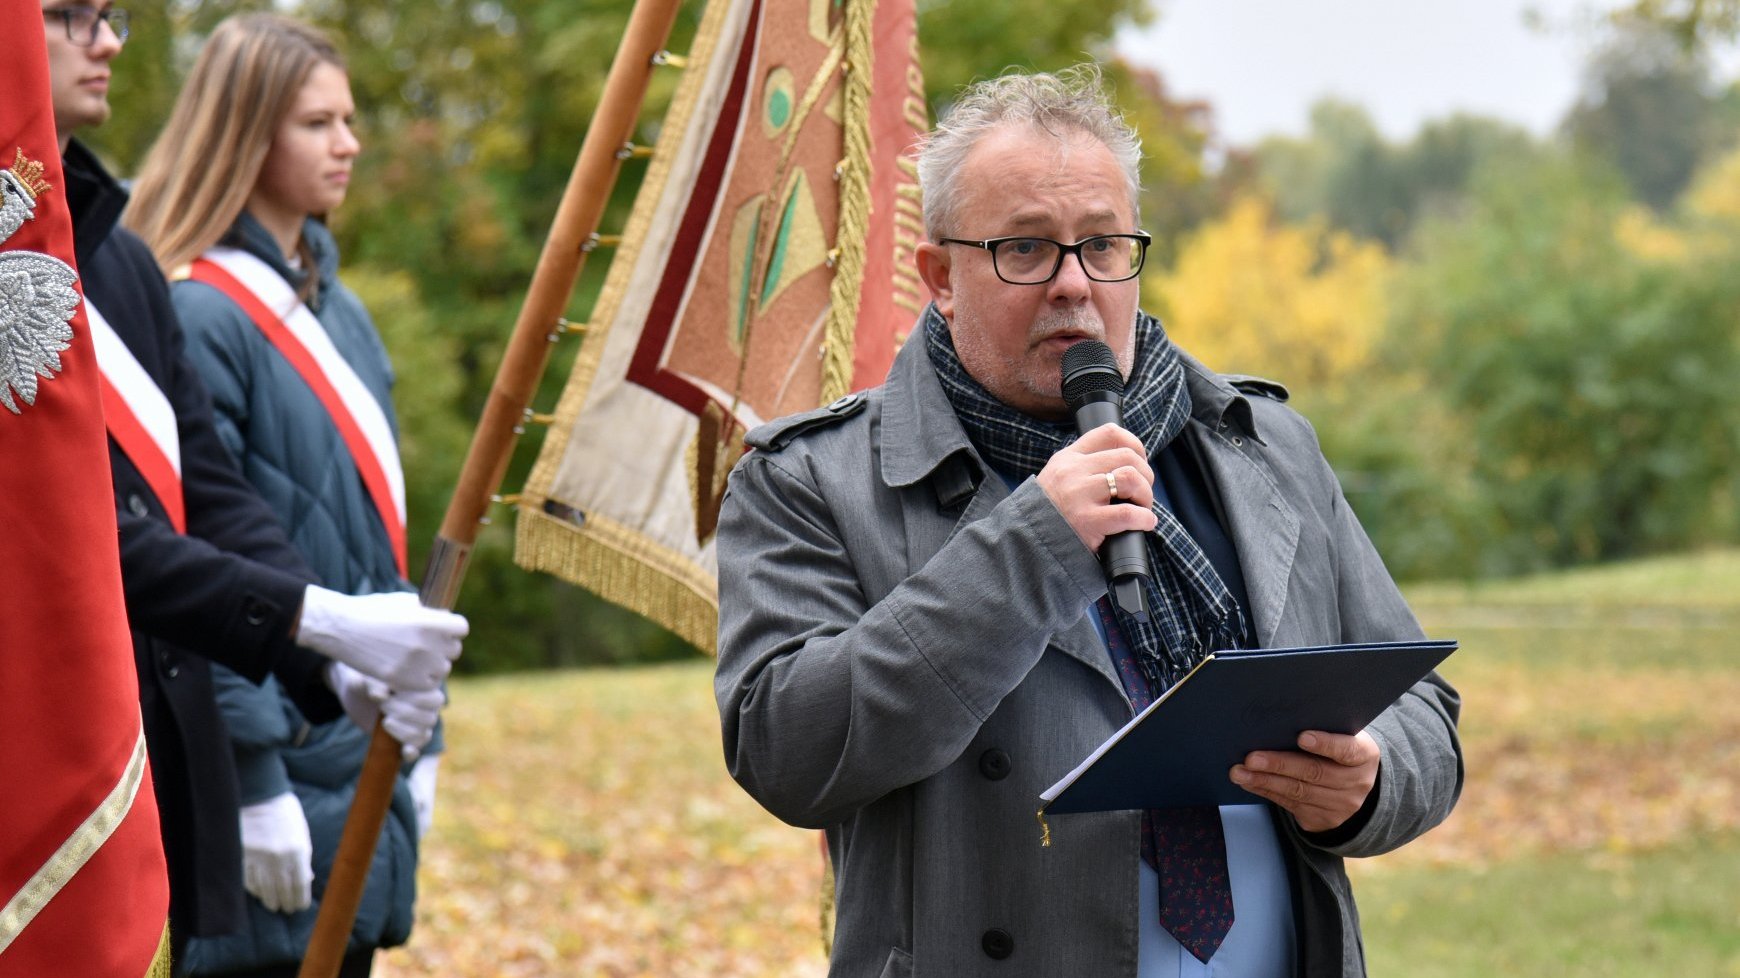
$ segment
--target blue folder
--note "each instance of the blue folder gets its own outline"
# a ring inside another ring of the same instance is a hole
[[[1458,648],[1454,640],[1215,652],[1042,794],[1040,815],[1154,808],[1257,804],[1264,801],[1230,781],[1229,771],[1253,750],[1297,750],[1297,735],[1306,730],[1356,734]]]

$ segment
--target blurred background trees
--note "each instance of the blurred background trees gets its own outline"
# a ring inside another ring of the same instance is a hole
[[[1408,578],[1488,576],[1734,541],[1740,519],[1740,275],[1740,94],[1714,79],[1703,45],[1740,30],[1740,1],[1644,0],[1620,18],[1586,69],[1581,96],[1556,134],[1543,139],[1502,121],[1461,114],[1429,122],[1408,140],[1387,139],[1358,104],[1320,102],[1304,135],[1230,147],[1215,133],[1213,106],[1176,97],[1161,72],[1110,57],[1112,35],[1156,16],[1154,0],[1101,3],[920,1],[920,37],[933,113],[962,84],[1010,65],[1056,69],[1098,52],[1121,105],[1145,139],[1143,226],[1156,236],[1143,296],[1185,347],[1219,370],[1260,374],[1290,385],[1393,571]],[[414,567],[420,567],[630,9],[630,0],[308,0],[294,5],[218,0],[135,0],[132,36],[116,65],[115,117],[91,142],[124,175],[144,156],[206,31],[237,9],[289,9],[334,31],[347,49],[365,149],[349,201],[334,218],[351,284],[371,307],[394,358],[410,494]],[[513,564],[507,512],[479,541],[461,603],[475,630],[460,668],[479,671],[667,658],[695,654],[659,628]],[[651,143],[677,76],[658,75],[637,140]],[[642,164],[629,162],[603,227],[623,224]],[[569,317],[583,320],[606,270],[602,256],[588,265]],[[552,405],[578,344],[560,346],[537,404]],[[685,51],[701,9],[689,3],[670,45]],[[536,448],[528,438],[505,482],[517,486]]]

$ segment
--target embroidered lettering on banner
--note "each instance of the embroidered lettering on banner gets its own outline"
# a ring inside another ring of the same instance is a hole
[[[47,254],[19,249],[0,253],[0,403],[14,415],[22,413],[19,403],[34,405],[40,379],[52,379],[62,367],[60,355],[70,344],[74,335],[70,322],[80,298],[73,286],[78,274],[67,263]],[[42,177],[43,165],[16,150],[12,167],[0,171],[0,247],[27,221],[34,219],[37,199],[52,188]]]

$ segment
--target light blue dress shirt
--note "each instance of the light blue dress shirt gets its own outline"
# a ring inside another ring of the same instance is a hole
[[[1157,872],[1138,857],[1140,894],[1139,920],[1140,936],[1138,978],[1271,978],[1295,974],[1295,937],[1290,888],[1283,852],[1270,809],[1263,804],[1221,806],[1235,919],[1233,926],[1220,947],[1207,963],[1199,961],[1167,932],[1159,921],[1159,880]],[[1104,624],[1090,608],[1087,616],[1105,641]]]
[[[1274,978],[1294,975],[1296,948],[1290,886],[1280,840],[1269,807],[1260,804],[1221,807],[1235,920],[1226,938],[1208,962],[1200,962],[1159,924],[1159,875],[1138,856],[1140,893],[1138,978]],[[1090,605],[1085,613],[1105,644],[1106,638],[1104,623]],[[1172,510],[1166,485],[1157,481],[1154,487],[1157,502]],[[1022,481],[1005,472],[998,473],[1012,489]]]

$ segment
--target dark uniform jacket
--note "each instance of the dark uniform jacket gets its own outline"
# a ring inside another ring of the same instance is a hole
[[[305,711],[327,719],[342,713],[320,676],[326,659],[292,644],[291,632],[306,584],[313,580],[271,513],[244,479],[215,432],[209,394],[182,356],[183,340],[163,276],[144,242],[116,224],[127,197],[90,152],[74,141],[63,160],[81,282],[90,303],[97,307],[170,402],[177,417],[188,533],[178,534],[144,477],[111,439],[110,452],[124,584],[133,634],[143,716],[170,873],[172,933],[178,937],[229,932],[241,923],[243,909],[236,776],[227,733],[214,700],[208,657],[257,682],[273,673]]]

